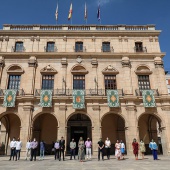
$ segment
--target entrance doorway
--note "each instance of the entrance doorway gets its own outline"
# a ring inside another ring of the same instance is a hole
[[[75,141],[77,145],[76,150],[76,154],[78,154],[78,143],[81,136],[85,142],[86,141],[88,136],[91,140],[92,136],[91,131],[91,121],[88,116],[87,116],[83,114],[76,114],[72,116],[71,116],[69,120],[68,119],[67,128],[68,126],[67,131],[67,154],[69,154],[70,149],[69,144],[70,146],[70,141],[74,138]]]

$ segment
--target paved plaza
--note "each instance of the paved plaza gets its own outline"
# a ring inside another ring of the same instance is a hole
[[[69,157],[66,157],[65,161],[55,161],[53,157],[52,156],[48,156],[42,161],[38,160],[36,161],[32,161],[32,162],[24,160],[22,157],[20,161],[9,161],[9,157],[0,157],[0,170],[11,170],[9,169],[16,170],[61,170],[90,170],[112,170],[110,169],[119,170],[156,170],[154,169],[161,170],[170,170],[170,157],[160,156],[159,155],[159,160],[155,161],[153,160],[151,156],[145,156],[147,157],[143,160],[140,159],[136,161],[133,157],[129,157],[124,160],[117,161],[114,157],[113,155],[110,160],[106,160],[106,158],[103,162],[102,160],[98,161],[96,157],[91,160],[83,162],[78,162],[78,160],[69,160]]]

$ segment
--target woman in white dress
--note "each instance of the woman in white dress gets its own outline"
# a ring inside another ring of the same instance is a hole
[[[121,150],[121,143],[119,141],[118,139],[115,145],[115,155],[118,161],[119,159],[120,161],[121,155],[122,157]]]

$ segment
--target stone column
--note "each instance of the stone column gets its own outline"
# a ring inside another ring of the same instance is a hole
[[[3,56],[0,56],[0,85],[1,83],[2,74],[4,65],[4,60]]]
[[[124,56],[123,58],[122,56],[122,64],[123,70],[122,68],[123,72],[124,87],[123,89],[125,94],[126,95],[132,95],[133,93],[132,79],[131,76],[131,65],[130,61],[128,57]]]
[[[32,117],[33,109],[33,105],[29,104],[25,104],[23,107],[23,111],[19,111],[21,112],[20,115],[22,118],[21,126],[20,131],[20,139],[22,142],[21,156],[25,156],[26,149],[26,145],[27,141],[31,136],[29,135],[31,135],[31,131]]]
[[[29,66],[26,70],[25,68],[27,76],[25,82],[26,80],[26,88],[23,87],[26,95],[33,95],[34,93],[35,82],[36,70],[37,63],[36,58],[35,56],[31,56],[28,62],[28,66]],[[28,73],[30,74],[27,74]]]
[[[163,66],[163,62],[161,58],[162,57],[155,57],[154,60],[155,64],[155,68],[157,77],[158,84],[157,82],[158,90],[158,92],[162,95],[168,95],[167,85],[166,82],[165,71]]]
[[[127,151],[127,155],[133,155],[133,151],[132,144],[133,139],[136,138],[139,143],[139,136],[138,125],[136,112],[136,108],[134,104],[132,102],[131,104],[128,100],[129,103],[128,104],[126,107],[127,115],[127,127],[125,127],[126,144]]]

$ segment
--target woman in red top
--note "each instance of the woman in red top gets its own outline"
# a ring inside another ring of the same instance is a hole
[[[132,143],[133,150],[134,156],[135,154],[135,159],[138,160],[138,148],[139,150],[138,146],[139,146],[137,141],[136,140],[135,138]]]

